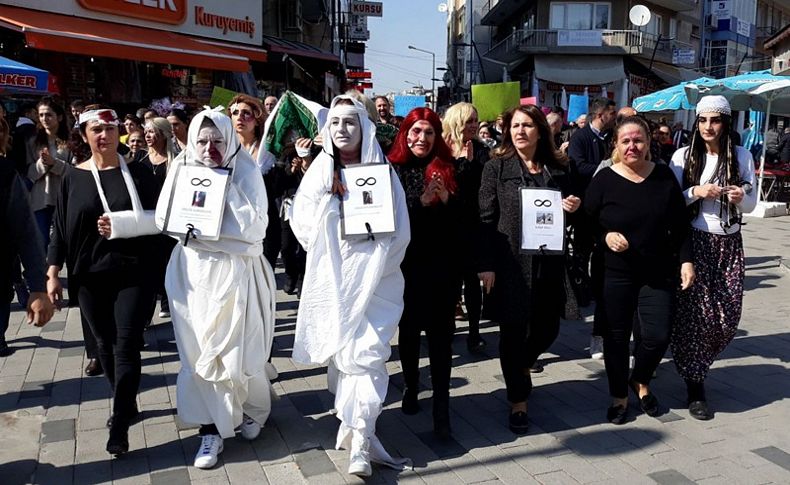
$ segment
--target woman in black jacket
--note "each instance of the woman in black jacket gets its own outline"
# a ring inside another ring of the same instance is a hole
[[[504,117],[503,143],[494,153],[495,158],[484,166],[479,197],[482,241],[479,256],[479,272],[486,291],[491,291],[500,328],[500,359],[511,408],[508,427],[516,434],[526,433],[528,428],[527,399],[532,387],[529,369],[557,338],[561,316],[578,313],[573,296],[570,292],[565,269],[565,255],[531,255],[521,253],[521,215],[520,188],[537,187],[562,191],[562,209],[567,213],[574,213],[582,203],[579,198],[571,194],[572,186],[564,160],[556,150],[546,118],[536,106],[526,105],[508,111]]]

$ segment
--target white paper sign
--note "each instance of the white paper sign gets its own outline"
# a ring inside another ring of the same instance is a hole
[[[193,228],[192,232],[198,239],[209,240],[218,240],[219,238],[227,191],[229,185],[231,172],[226,169],[178,164],[176,168],[176,174],[164,228],[165,232],[172,234],[185,234]]]
[[[526,253],[557,254],[564,252],[565,221],[562,206],[562,194],[558,190],[534,188],[521,188],[521,207],[522,211],[521,238],[521,250]]]
[[[347,189],[341,205],[343,217],[343,237],[355,239],[394,233],[395,229],[394,204],[389,164],[360,164],[341,169],[341,179]]]
[[[563,47],[566,46],[581,46],[598,47],[603,45],[602,30],[559,30],[557,33],[557,46]]]

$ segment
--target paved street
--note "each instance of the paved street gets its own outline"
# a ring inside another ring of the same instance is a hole
[[[712,369],[708,382],[708,397],[717,418],[706,423],[691,419],[684,405],[686,391],[670,360],[662,362],[653,389],[667,411],[656,419],[640,414],[632,402],[633,421],[619,428],[604,422],[608,396],[602,361],[592,361],[585,350],[589,337],[590,323],[564,322],[559,340],[542,359],[546,371],[533,377],[536,387],[530,402],[530,433],[518,438],[506,429],[506,400],[496,351],[498,334],[495,326],[483,329],[489,344],[486,357],[469,356],[462,334],[456,338],[451,400],[454,441],[436,442],[431,433],[429,378],[423,367],[422,414],[406,417],[399,409],[402,382],[396,347],[389,367],[392,378],[387,407],[379,421],[378,436],[393,454],[412,458],[415,469],[400,473],[376,467],[370,483],[428,483],[432,485],[464,483],[592,483],[727,484],[790,483],[790,326],[790,261],[790,227],[790,217],[749,221],[744,230],[748,265],[744,313],[738,337]],[[78,310],[62,311],[43,329],[27,326],[16,303],[7,339],[17,352],[0,360],[0,479],[4,485],[20,483],[64,484],[113,483],[147,484],[270,483],[275,484],[360,482],[346,473],[348,454],[332,449],[337,426],[323,368],[296,366],[290,359],[297,302],[280,291],[274,361],[280,375],[274,387],[280,396],[260,437],[251,443],[240,438],[225,440],[225,450],[216,469],[205,471],[190,466],[199,442],[196,429],[184,425],[175,416],[175,379],[179,366],[172,326],[158,319],[147,332],[142,385],[138,403],[144,418],[130,429],[131,453],[112,460],[105,451],[110,400],[104,377],[83,377],[84,359]],[[465,322],[459,322],[459,334],[464,332]]]

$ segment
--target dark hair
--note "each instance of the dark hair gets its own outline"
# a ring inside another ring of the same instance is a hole
[[[183,123],[188,125],[189,123],[189,119],[187,114],[185,110],[177,108],[172,108],[169,112],[167,116],[167,117],[172,116],[173,116],[177,118]]]
[[[535,124],[538,129],[539,137],[534,158],[534,161],[545,165],[549,167],[560,167],[564,168],[567,164],[565,156],[557,150],[547,119],[541,110],[535,105],[528,104],[511,109],[504,113],[503,120],[502,144],[492,151],[494,157],[505,158],[510,158],[517,155],[516,149],[513,142],[510,132],[510,128],[514,115],[519,112],[529,117]]]
[[[728,185],[737,185],[741,183],[736,149],[731,137],[732,119],[730,115],[721,114],[722,124],[722,130],[718,145],[718,158],[713,179],[720,183]],[[699,116],[696,117],[689,144],[685,154],[683,177],[683,190],[701,183],[701,178],[706,162],[707,147],[699,132]],[[700,213],[701,200],[697,200],[689,206],[690,214],[693,219]]]
[[[142,127],[143,125],[143,121],[134,114],[129,113],[131,114],[127,114],[123,117],[124,121],[131,121],[137,125],[138,127]]]
[[[65,111],[63,107],[52,98],[47,96],[41,99],[36,106],[36,110],[45,106],[50,108],[60,118],[57,130],[55,134],[56,139],[62,144],[66,144],[69,139],[69,129]],[[39,128],[36,135],[35,144],[38,147],[48,146],[49,143],[46,131],[39,123]]]
[[[374,104],[378,99],[382,99],[386,101],[389,106],[391,104],[389,100],[386,96],[380,95],[381,96],[376,96],[373,100]]]
[[[81,108],[85,109],[85,104],[83,100],[81,99],[74,99],[70,104],[70,108],[77,108],[77,109]]]
[[[77,165],[87,160],[91,157],[91,150],[89,145],[83,139],[80,129],[73,129],[70,133],[67,146],[73,156],[72,163],[73,165]]]
[[[604,97],[598,97],[594,98],[591,104],[589,112],[593,115],[597,115],[605,111],[609,107],[617,105],[614,101]]]
[[[438,115],[429,108],[422,107],[411,110],[400,125],[398,133],[387,156],[390,161],[395,164],[405,164],[415,158],[408,144],[407,137],[412,126],[419,121],[426,121],[430,123],[435,133],[435,138],[431,153],[426,157],[432,159],[425,171],[425,181],[429,181],[433,173],[439,173],[445,182],[447,189],[453,194],[458,187],[455,179],[455,171],[452,154],[442,135],[442,124]]]

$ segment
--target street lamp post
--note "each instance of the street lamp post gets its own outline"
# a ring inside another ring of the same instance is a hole
[[[434,111],[436,110],[436,102],[435,79],[435,73],[436,69],[435,60],[436,56],[434,52],[415,47],[416,46],[409,45],[408,48],[414,50],[429,54],[432,56],[432,71],[431,75],[432,91],[432,100],[431,104]]]

